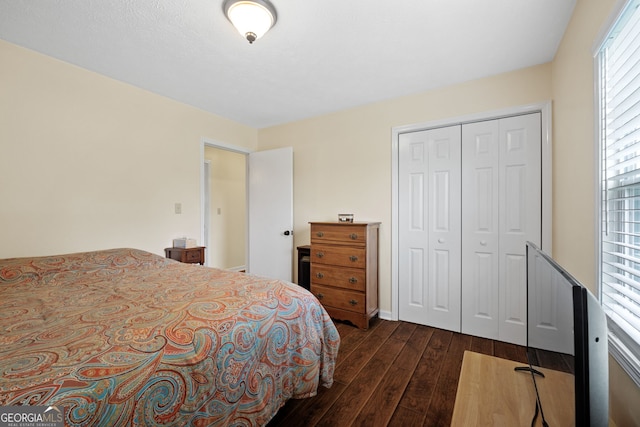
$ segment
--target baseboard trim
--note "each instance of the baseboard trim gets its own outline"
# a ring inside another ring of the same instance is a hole
[[[392,321],[398,321],[398,319],[396,318],[394,318],[393,313],[390,311],[379,310],[379,314],[378,315],[380,319]]]

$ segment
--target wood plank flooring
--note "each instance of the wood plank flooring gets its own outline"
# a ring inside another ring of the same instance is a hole
[[[404,322],[394,322],[376,319],[367,332],[346,324],[335,322],[342,339],[332,388],[328,389],[321,387],[317,396],[307,399],[289,401],[268,425],[269,427],[292,426],[330,426],[334,427],[351,426],[375,427],[380,426],[450,426],[464,350],[469,350],[526,363],[526,351],[524,347]]]

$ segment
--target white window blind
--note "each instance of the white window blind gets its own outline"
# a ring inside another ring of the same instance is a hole
[[[601,301],[609,320],[611,351],[640,386],[640,16],[639,1],[635,0],[629,3],[612,29],[605,43],[599,52],[600,128],[602,167],[601,207],[602,229],[600,245]]]

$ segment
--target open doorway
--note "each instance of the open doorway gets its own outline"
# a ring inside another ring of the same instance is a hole
[[[291,281],[292,273],[293,243],[293,151],[291,146],[254,152],[248,149],[202,138],[201,143],[201,245],[208,247],[206,266],[247,272],[257,275]],[[220,183],[227,185],[224,190],[218,189]]]
[[[246,271],[247,241],[247,196],[246,192],[247,166],[246,154],[210,145],[204,144],[204,229],[203,243],[207,248],[207,266],[238,271]]]

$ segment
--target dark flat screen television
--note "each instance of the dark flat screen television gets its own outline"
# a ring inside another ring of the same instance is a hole
[[[609,399],[608,356],[608,343],[606,317],[600,304],[591,292],[548,255],[531,242],[527,242],[527,350],[530,371],[540,367],[570,372],[574,375],[575,419],[575,426],[605,426],[609,425],[608,414]],[[537,400],[541,416],[544,417],[545,395],[538,395]],[[531,374],[537,392],[536,375]]]

